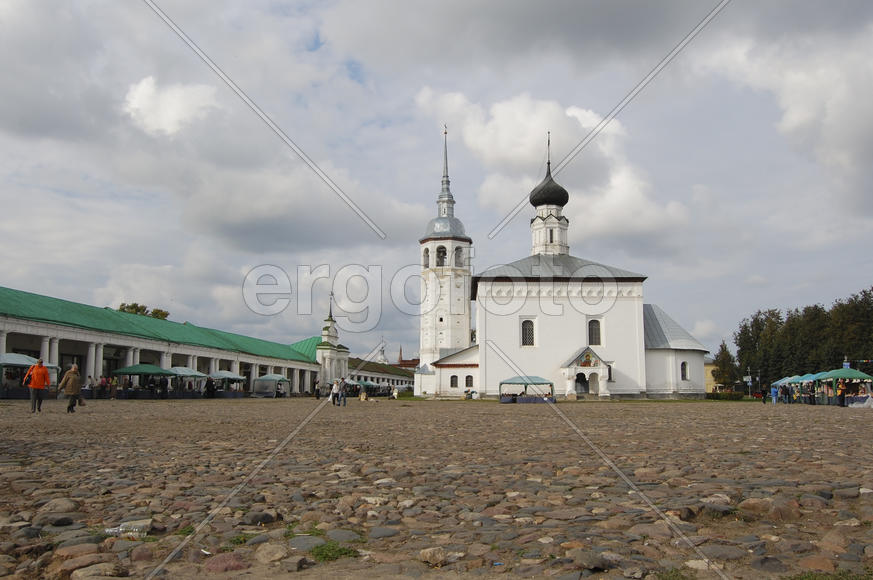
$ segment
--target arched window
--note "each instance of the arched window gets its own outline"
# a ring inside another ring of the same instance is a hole
[[[613,370],[611,365],[607,365],[607,371],[608,375],[607,377],[607,381],[612,382],[613,380]]]
[[[453,388],[457,388],[458,386],[458,376],[456,375],[451,375],[450,380],[450,387]]]
[[[468,388],[472,388],[473,386],[473,376],[468,374],[465,378],[465,387]]]
[[[461,248],[457,247],[454,251],[454,267],[464,267],[463,260],[463,253]]]
[[[422,264],[424,268],[428,268],[430,259],[429,253],[429,249],[425,248],[423,253],[423,257]]]
[[[688,377],[688,373],[687,362],[683,361],[680,366],[680,376],[681,380],[685,381],[689,380]]]
[[[446,265],[446,261],[447,253],[445,246],[438,246],[436,252],[436,266],[441,267]]]
[[[601,326],[599,320],[590,320],[588,324],[588,342],[589,346],[594,345],[601,345]]]
[[[521,330],[522,340],[521,342],[522,346],[533,346],[535,337],[534,336],[534,324],[532,320],[523,320],[521,326]]]

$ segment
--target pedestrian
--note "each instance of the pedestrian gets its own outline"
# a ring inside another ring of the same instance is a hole
[[[837,387],[837,392],[838,406],[842,407],[846,406],[845,400],[845,396],[846,386],[843,378],[839,380]]]
[[[43,361],[40,357],[35,365],[30,366],[23,379],[23,383],[30,389],[31,413],[41,412],[43,393],[50,385],[50,378],[47,368],[43,365]]]
[[[314,393],[316,400],[320,400],[320,385],[318,380],[317,379],[314,385]]]
[[[779,391],[777,386],[775,385],[771,385],[770,393],[771,395],[772,402],[774,405],[777,403],[777,399]]]
[[[342,406],[346,406],[346,399],[347,395],[346,390],[349,388],[343,376],[340,381],[339,395]]]
[[[762,387],[759,393],[761,396],[762,404],[766,404],[767,397],[766,392],[766,388]]]
[[[331,401],[334,406],[339,406],[339,391],[340,393],[339,381],[335,379],[332,386],[331,391]]]
[[[59,391],[63,390],[68,399],[67,413],[74,413],[76,404],[80,400],[82,383],[77,364],[73,364],[70,368],[64,375],[58,386]]]
[[[118,384],[118,380],[117,376],[113,376],[110,381],[110,399],[115,400],[117,396]]]

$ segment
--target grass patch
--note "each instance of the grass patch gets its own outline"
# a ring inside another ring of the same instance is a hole
[[[144,542],[158,542],[160,538],[153,536],[148,535],[142,538],[143,543]]]
[[[357,550],[339,544],[333,541],[329,541],[324,544],[314,547],[310,552],[314,559],[319,562],[324,562],[333,561],[343,557],[358,557],[359,554]]]
[[[243,545],[250,539],[256,536],[257,534],[240,533],[234,536],[229,539],[229,543],[234,546],[238,546]]]
[[[186,536],[190,535],[194,533],[195,529],[193,525],[187,525],[175,531],[174,535],[179,535]]]
[[[284,533],[284,536],[286,539],[296,536],[295,529],[299,522],[293,522],[286,525],[286,529]]]

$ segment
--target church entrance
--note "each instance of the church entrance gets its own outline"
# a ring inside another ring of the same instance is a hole
[[[589,382],[584,373],[577,373],[575,381],[575,391],[577,395],[589,394]]]

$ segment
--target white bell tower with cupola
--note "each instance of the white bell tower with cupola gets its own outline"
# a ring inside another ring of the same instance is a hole
[[[471,303],[470,299],[471,279],[471,258],[472,240],[466,234],[462,222],[454,216],[455,201],[450,190],[447,155],[447,131],[444,131],[444,166],[441,191],[437,200],[437,217],[429,222],[425,235],[420,239],[421,289],[420,344],[420,360],[419,373],[427,374],[431,372],[430,363],[471,345]],[[419,377],[417,373],[415,390],[419,391]]]

